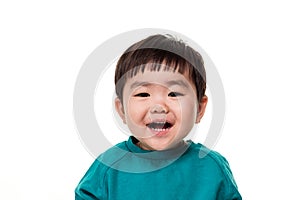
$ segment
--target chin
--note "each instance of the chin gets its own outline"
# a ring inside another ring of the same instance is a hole
[[[166,144],[161,144],[160,142],[160,145],[149,145],[153,150],[160,151],[166,150],[171,148],[172,146],[173,145],[168,143]],[[160,141],[156,142],[159,143],[159,142]]]

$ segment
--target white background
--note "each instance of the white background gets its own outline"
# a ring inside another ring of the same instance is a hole
[[[0,139],[0,199],[12,200],[29,199],[74,199],[74,189],[81,178],[94,159],[82,145],[76,131],[72,112],[73,90],[77,74],[88,55],[101,43],[117,34],[139,28],[157,28],[168,29],[184,34],[199,44],[208,54],[214,62],[222,78],[226,95],[226,119],[221,138],[214,149],[223,154],[229,161],[241,193],[245,199],[299,199],[298,182],[300,178],[299,169],[298,143],[300,102],[299,89],[300,46],[299,7],[295,1],[232,1],[158,1],[154,0],[149,2],[137,1],[69,1],[1,1],[0,6]]]

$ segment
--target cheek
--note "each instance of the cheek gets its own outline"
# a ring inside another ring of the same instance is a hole
[[[142,120],[142,119],[145,114],[145,105],[142,103],[141,102],[130,99],[130,101],[129,99],[125,108],[126,118],[132,121],[138,121]]]
[[[193,101],[184,101],[180,102],[180,112],[182,116],[182,120],[185,121],[194,121],[196,119],[197,111],[197,107],[195,102]]]

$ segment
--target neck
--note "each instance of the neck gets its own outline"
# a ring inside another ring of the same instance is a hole
[[[144,150],[153,151],[157,151],[157,149],[154,149],[150,147],[147,145],[146,145],[139,141],[138,140],[136,144],[135,142],[135,145]],[[187,144],[188,143],[183,140],[177,144],[176,145],[169,148],[169,147],[165,149],[164,149],[161,151],[166,150],[174,149],[176,148]]]

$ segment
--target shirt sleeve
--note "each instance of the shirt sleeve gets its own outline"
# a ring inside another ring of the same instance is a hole
[[[221,191],[222,197],[221,197],[217,199],[228,200],[242,200],[242,198],[238,190],[238,188],[233,176],[233,175],[228,162],[224,157],[220,155],[219,157],[220,161],[220,166],[223,172],[224,178],[224,182],[222,185]]]
[[[106,192],[104,181],[105,167],[101,162],[96,159],[79,183],[75,190],[75,200],[102,200],[106,199],[105,194],[106,194],[105,190]]]

